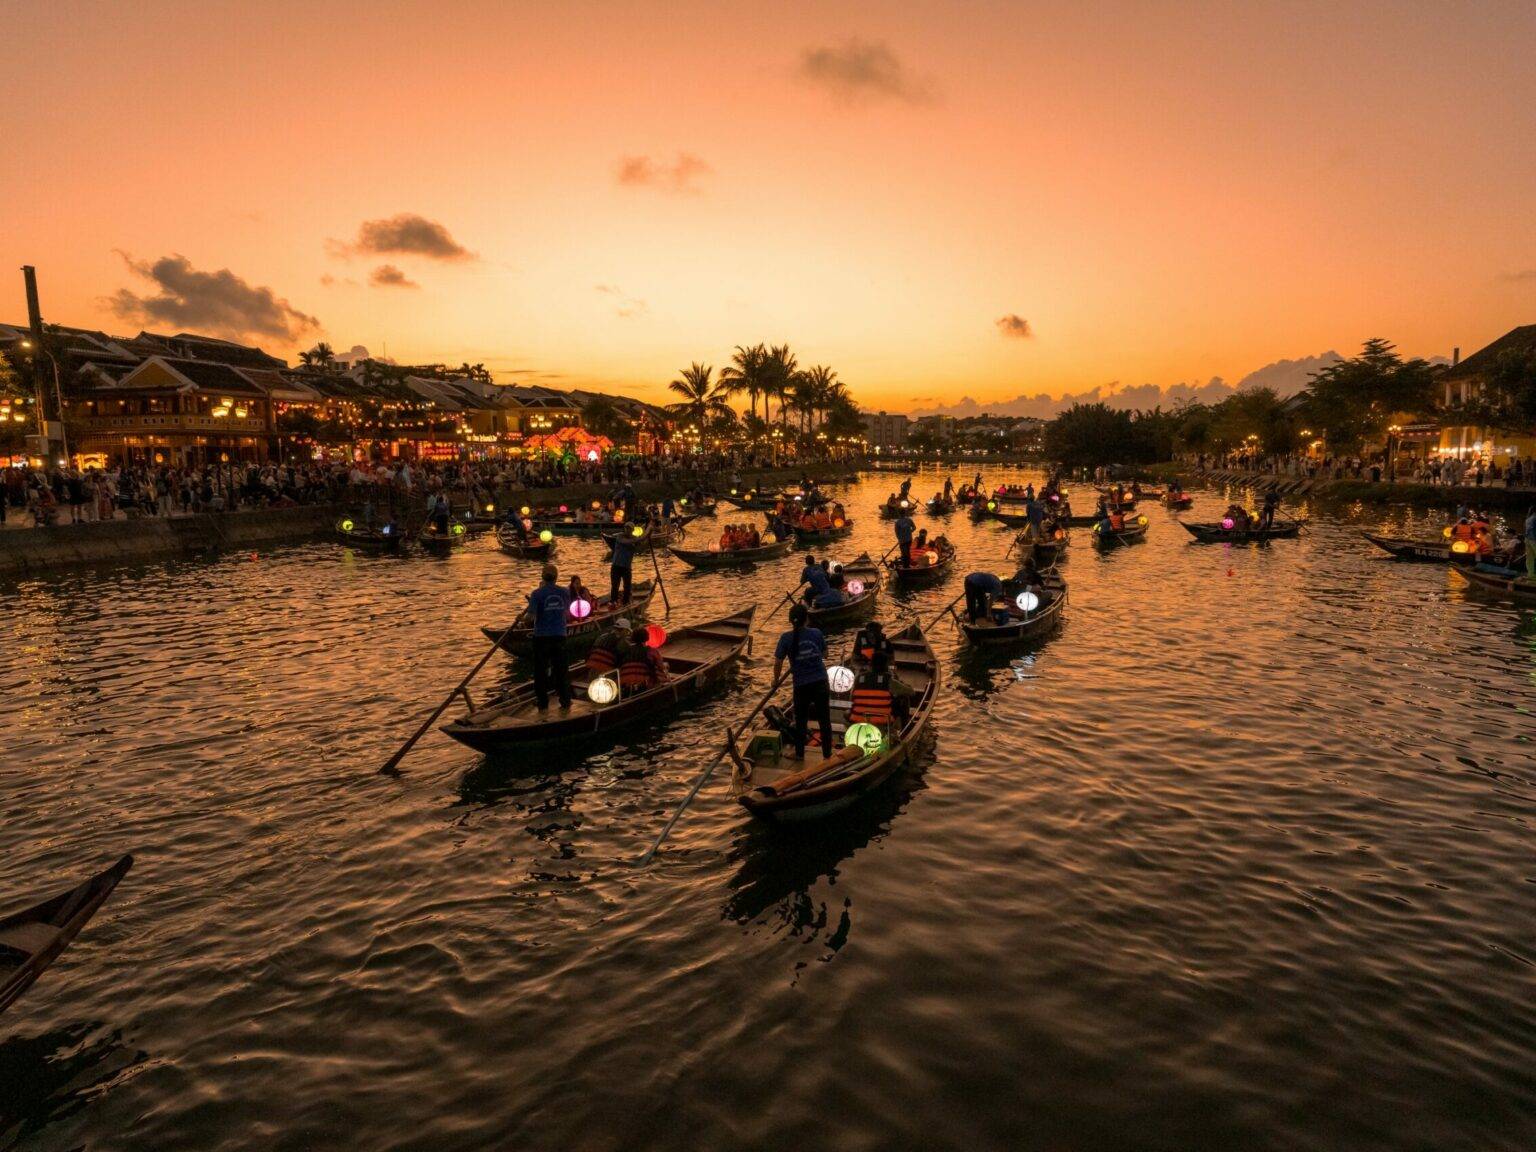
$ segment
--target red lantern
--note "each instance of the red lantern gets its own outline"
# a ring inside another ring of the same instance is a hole
[[[646,647],[653,649],[659,649],[666,643],[667,633],[661,626],[654,624],[647,624],[644,629],[644,643]]]

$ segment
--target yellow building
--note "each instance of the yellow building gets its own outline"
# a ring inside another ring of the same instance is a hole
[[[1530,354],[1536,351],[1536,323],[1515,328],[1489,345],[1453,365],[1441,375],[1441,401],[1447,418],[1441,429],[1437,451],[1442,457],[1457,458],[1468,464],[1497,462],[1501,469],[1518,458],[1529,460],[1536,456],[1536,430],[1511,431],[1480,424],[1453,422],[1457,411],[1476,404],[1486,393],[1491,376],[1501,357],[1508,353]]]

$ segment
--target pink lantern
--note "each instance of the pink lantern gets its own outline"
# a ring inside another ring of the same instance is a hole
[[[562,503],[559,507],[559,512],[562,514],[567,514],[569,511],[568,505]]]
[[[571,617],[578,620],[584,620],[591,615],[593,608],[592,603],[586,599],[578,598],[571,603],[569,610]]]
[[[855,597],[861,595],[865,590],[864,583],[856,578],[847,582],[846,589],[849,595]]]
[[[1225,517],[1221,522],[1222,529],[1231,530],[1235,527],[1235,522],[1233,518],[1229,517]]]

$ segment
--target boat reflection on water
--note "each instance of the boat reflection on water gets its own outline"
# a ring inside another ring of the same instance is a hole
[[[809,942],[820,939],[828,952],[821,958],[830,960],[848,940],[852,925],[852,893],[840,893],[841,906],[836,912],[818,887],[823,880],[835,885],[842,863],[887,833],[912,798],[926,789],[924,774],[935,758],[936,742],[931,729],[923,734],[911,757],[892,778],[853,805],[824,819],[794,823],[749,820],[743,824],[726,855],[727,861],[738,865],[728,885],[732,892],[722,907],[722,918],[744,925],[760,924]]]
[[[952,681],[966,698],[975,701],[984,701],[1005,690],[1037,678],[1037,662],[1050,646],[1066,635],[1071,626],[1070,605],[1061,622],[1047,634],[1036,639],[994,646],[962,644],[956,651],[951,662]]]
[[[149,1059],[147,1053],[124,1045],[120,1031],[107,1031],[101,1022],[81,1022],[31,1037],[12,1036],[0,1044],[0,1146],[7,1148],[27,1146],[28,1138],[84,1109],[114,1081]]]

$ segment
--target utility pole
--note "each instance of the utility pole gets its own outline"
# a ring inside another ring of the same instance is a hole
[[[32,359],[35,397],[38,407],[38,434],[46,437],[47,431],[44,407],[44,400],[46,384],[42,359],[43,331],[34,266],[23,266],[23,270],[33,353]]]

